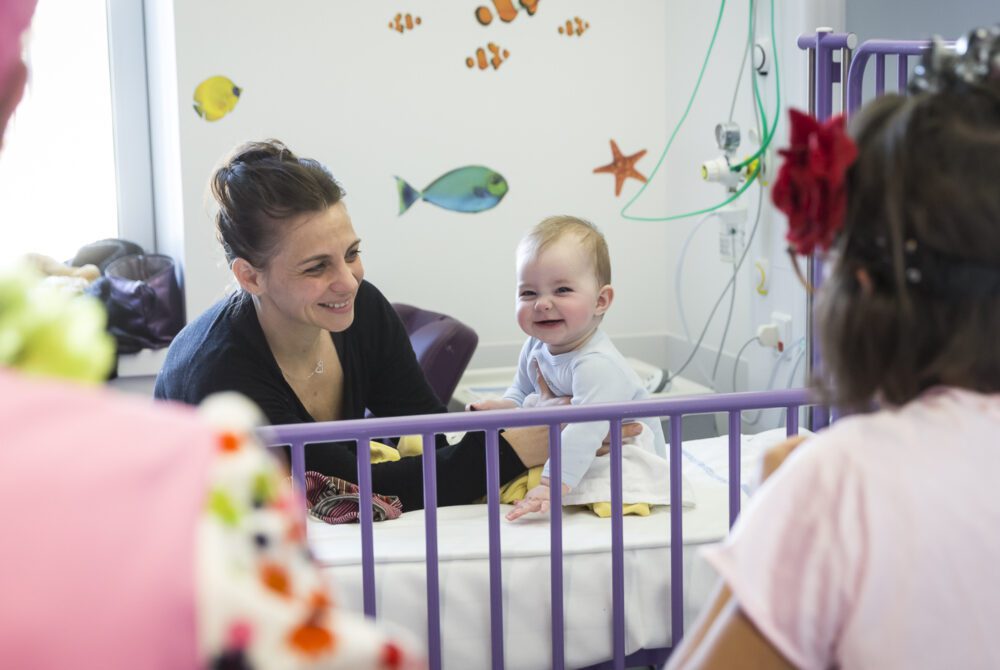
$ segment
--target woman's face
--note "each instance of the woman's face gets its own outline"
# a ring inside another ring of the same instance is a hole
[[[284,239],[262,273],[261,290],[257,297],[270,303],[274,311],[290,324],[318,327],[333,332],[341,332],[353,323],[355,297],[364,273],[359,247],[360,241],[355,232],[345,204],[341,201],[322,212],[303,214],[288,223]]]

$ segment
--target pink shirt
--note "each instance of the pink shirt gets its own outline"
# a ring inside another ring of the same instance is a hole
[[[208,465],[215,452],[211,431],[189,412],[102,392],[69,385],[29,380],[0,370],[0,546],[0,648],[4,666],[11,668],[188,668],[197,666],[195,639],[195,527],[204,504]]]
[[[743,611],[791,663],[804,668],[1000,668],[1000,395],[987,396],[954,389],[936,389],[898,410],[844,419],[802,446],[756,494],[723,546],[706,551],[706,556],[733,591]]]
[[[185,406],[152,403],[99,390],[27,379],[0,369],[0,668],[165,669],[236,667],[345,670],[423,668],[423,661],[407,641],[393,640],[361,617],[335,609],[323,577],[306,552],[304,520],[287,476],[254,437],[259,412],[248,400],[234,394],[216,395],[204,402],[198,415]]]

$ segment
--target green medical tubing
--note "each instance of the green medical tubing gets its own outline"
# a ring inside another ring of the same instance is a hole
[[[674,141],[689,113],[701,84],[720,28],[727,0],[721,0],[718,14],[710,42],[693,90],[682,116],[673,130],[661,155],[646,181],[639,190],[621,209],[620,214],[625,219],[636,221],[667,221],[676,218],[682,218],[698,214],[694,212],[674,217],[638,217],[626,214],[626,210],[641,196],[653,179],[662,165]]]
[[[762,155],[771,143],[774,136],[780,115],[780,77],[777,53],[777,46],[775,30],[775,14],[774,10],[775,0],[771,0],[770,7],[770,20],[772,49],[774,56],[774,67],[776,87],[776,111],[772,126],[757,152],[745,160],[731,167],[731,171],[738,171],[747,166]],[[762,103],[757,86],[756,70],[753,77],[754,92],[758,102],[761,106],[762,116],[765,120],[765,130],[766,128],[766,117],[763,113]]]
[[[698,92],[717,37],[727,0],[721,0],[717,19],[709,45],[693,90],[682,116],[673,130],[661,155],[646,181],[639,190],[620,210],[620,214],[624,219],[635,221],[664,222],[710,213],[732,202],[742,195],[759,176],[760,171],[759,166],[748,178],[741,188],[720,203],[703,209],[665,217],[643,217],[630,215],[626,212],[642,194],[650,184],[662,165],[680,129],[686,120]],[[774,8],[775,0],[770,1],[772,49],[775,56],[776,110],[780,108],[780,85],[774,24]],[[755,154],[732,169],[737,171],[747,166],[762,155],[771,142],[778,122],[777,110],[772,128],[763,139],[761,147]],[[754,97],[765,123],[763,128],[767,129],[767,120],[754,71],[753,84]],[[751,11],[749,26],[752,32],[754,23],[753,9],[755,3],[749,3]]]

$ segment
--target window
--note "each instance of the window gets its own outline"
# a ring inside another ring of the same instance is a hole
[[[0,264],[28,252],[39,252],[65,262],[84,244],[107,237],[124,237],[136,241],[149,250],[154,250],[142,14],[141,3],[131,0],[40,0],[26,45],[29,80],[25,96],[9,126],[0,158],[0,219],[4,224],[4,244],[0,245]]]

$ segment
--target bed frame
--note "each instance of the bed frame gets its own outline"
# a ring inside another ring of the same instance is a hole
[[[626,656],[625,645],[622,492],[622,421],[648,417],[669,418],[671,601],[671,639],[674,646],[684,637],[681,478],[682,417],[688,414],[728,413],[729,457],[729,517],[731,526],[740,511],[740,467],[741,411],[759,409],[786,409],[786,434],[797,434],[800,407],[813,407],[813,428],[823,427],[834,418],[805,388],[788,390],[696,396],[599,405],[371,419],[275,426],[262,429],[262,437],[269,446],[291,446],[293,478],[304,491],[304,449],[309,444],[334,441],[354,441],[361,445],[380,436],[422,434],[426,454],[434,451],[436,433],[482,431],[486,434],[489,531],[490,617],[492,651],[491,668],[504,669],[498,453],[500,429],[524,426],[549,426],[551,470],[554,475],[551,520],[551,668],[564,669],[562,520],[560,469],[561,438],[560,423],[583,421],[610,421],[612,509],[620,511],[611,517],[613,658],[590,668],[624,668],[628,665],[660,665],[669,655],[671,648],[643,649]],[[861,45],[854,54],[856,39],[852,34],[823,31],[799,37],[798,46],[810,53],[810,111],[822,121],[832,113],[833,85],[847,80],[842,89],[842,107],[850,114],[860,106],[866,65],[873,54],[876,59],[876,96],[885,90],[885,58],[894,55],[899,61],[897,84],[905,92],[909,57],[928,49],[930,42],[872,40]],[[427,643],[430,667],[438,670],[442,663],[437,541],[436,459],[423,459],[428,630]],[[370,458],[369,449],[357,449],[360,493],[363,606],[366,616],[376,617]],[[816,258],[810,270],[814,285],[818,285],[823,270]],[[819,364],[814,334],[810,331],[813,365]],[[833,53],[841,51],[841,62],[834,62]]]

